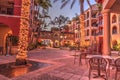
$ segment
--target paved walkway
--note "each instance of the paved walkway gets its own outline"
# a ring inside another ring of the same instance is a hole
[[[6,77],[2,75],[0,75],[0,80],[89,80],[88,77],[88,65],[87,67],[85,63],[82,64],[84,65],[79,65],[78,62],[78,60],[76,60],[76,64],[73,63],[73,56],[70,55],[74,54],[74,52],[67,50],[63,50],[48,48],[50,49],[42,49],[44,50],[38,49],[34,50],[29,52],[28,55],[28,59],[36,61],[38,61],[52,64],[53,65],[40,69],[34,71],[17,77],[13,78],[10,78],[12,79]],[[11,62],[14,62],[15,60],[15,56],[0,56],[0,64]],[[109,77],[109,80],[114,80],[114,72],[116,71],[112,70],[111,73],[112,77]],[[91,78],[91,80],[103,80],[105,79],[99,78]],[[120,80],[120,77],[117,79]]]

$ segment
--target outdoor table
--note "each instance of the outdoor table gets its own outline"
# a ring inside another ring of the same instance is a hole
[[[106,59],[108,62],[109,63],[109,60],[113,60],[117,58],[113,56],[112,58],[111,56],[108,55],[88,55],[85,57],[89,59],[93,57],[103,58]],[[96,77],[102,77],[103,75],[100,74],[100,65],[98,65],[98,73],[97,73],[98,75]],[[108,63],[108,68],[110,69],[110,67]],[[100,62],[98,61],[98,62]],[[98,63],[99,64],[99,63]]]
[[[103,55],[88,55],[85,57],[89,59],[93,57],[97,57],[100,58],[98,57],[105,58],[108,62],[108,67],[110,70],[109,60],[113,60],[114,61],[118,58],[120,58],[120,56],[115,56]],[[100,70],[100,65],[98,65],[98,76],[96,77],[101,77]],[[98,64],[99,64],[99,63],[98,62]]]
[[[87,55],[86,59],[87,57],[88,59],[94,57],[101,57],[107,59],[111,59],[115,58],[108,55]]]

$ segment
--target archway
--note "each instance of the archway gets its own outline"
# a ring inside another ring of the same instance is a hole
[[[54,42],[54,47],[60,47],[59,42],[60,41],[56,40]]]
[[[6,42],[6,38],[8,34],[12,34],[12,31],[10,27],[4,24],[0,23],[0,46],[3,47],[3,53],[5,53],[5,47],[6,45],[5,46]]]

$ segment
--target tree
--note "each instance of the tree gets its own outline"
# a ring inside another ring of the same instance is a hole
[[[48,15],[48,11],[49,7],[52,7],[50,0],[34,0],[34,2],[32,2],[32,10],[31,8],[32,15],[31,13],[32,17],[32,18],[30,22],[31,22],[31,27],[32,31],[31,36],[30,43],[34,43],[33,38],[36,38],[37,41],[37,36],[39,35],[41,28],[45,28],[46,26],[45,18],[46,19],[51,17]],[[36,41],[35,42],[36,44]]]
[[[51,24],[58,27],[59,29],[59,33],[61,33],[61,27],[67,23],[68,23],[69,19],[69,17],[66,17],[62,15],[59,16],[54,18],[55,19],[51,21],[50,24]],[[60,45],[60,38],[61,34],[59,34],[59,47]]]
[[[84,33],[85,35],[84,30],[84,0],[79,0],[80,6],[80,28],[81,38],[80,45],[83,46],[85,45],[85,40],[84,37],[85,37]],[[60,2],[62,3],[61,8],[61,9],[65,7],[66,5],[67,4],[71,1],[72,1],[71,5],[71,9],[77,0],[63,0]],[[87,0],[88,5],[89,3],[90,9],[92,9],[91,5],[89,1],[90,0]],[[52,1],[55,2],[59,0],[57,0]]]
[[[28,64],[27,61],[27,55],[28,41],[28,37],[30,22],[29,24],[29,20],[30,16],[29,18],[30,14],[30,4],[31,4],[30,0],[22,0],[21,15],[20,21],[20,25],[19,40],[19,49],[18,53],[16,57],[16,65],[27,65]],[[47,5],[46,2],[43,1],[48,1],[49,3],[49,0],[38,0],[36,1],[40,1],[42,6],[44,6],[46,8]]]
[[[18,53],[16,57],[16,65],[26,65],[27,63],[27,54],[28,40],[29,25],[29,21],[30,7],[30,0],[22,0],[21,15],[20,22],[20,26],[19,41],[19,49]]]

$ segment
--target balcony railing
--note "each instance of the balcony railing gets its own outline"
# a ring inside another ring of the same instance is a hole
[[[98,24],[98,26],[103,25],[103,21],[99,21]]]
[[[96,23],[92,23],[93,28],[94,27],[97,27],[99,25]]]
[[[14,8],[8,7],[1,7],[0,5],[0,14],[2,14],[13,15],[14,13]]]
[[[93,15],[90,17],[95,18],[96,18],[96,15]]]
[[[97,34],[99,35],[103,35],[103,31],[99,32]]]

